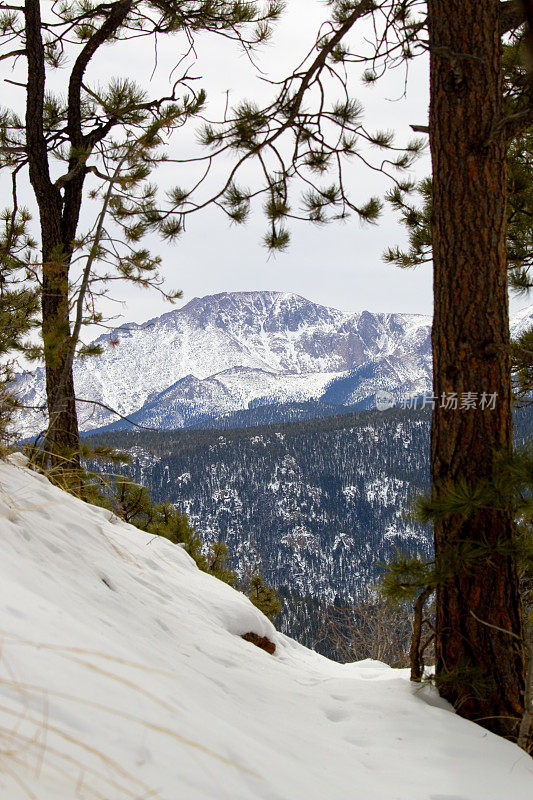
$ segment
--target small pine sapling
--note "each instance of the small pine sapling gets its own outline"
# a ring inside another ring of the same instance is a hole
[[[248,588],[246,593],[253,604],[271,620],[275,619],[281,611],[281,603],[274,588],[270,586],[265,585],[263,578],[260,574],[254,574],[250,580]]]

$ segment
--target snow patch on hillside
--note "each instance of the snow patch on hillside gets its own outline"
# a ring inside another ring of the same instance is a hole
[[[85,504],[50,485],[46,478],[26,470],[22,456],[12,456],[9,463],[0,463],[0,523],[2,558],[0,565],[0,626],[2,637],[0,672],[0,794],[10,800],[45,800],[158,798],[162,800],[337,800],[530,800],[533,792],[533,762],[515,746],[456,716],[430,689],[416,690],[404,673],[374,661],[340,665],[323,658],[276,632],[271,623],[241,594],[200,571],[181,548],[120,522],[108,511]],[[276,642],[274,657],[240,638],[249,630]]]

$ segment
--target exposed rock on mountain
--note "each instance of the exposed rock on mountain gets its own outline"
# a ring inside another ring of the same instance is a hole
[[[347,313],[317,304],[295,294],[257,291],[219,294],[191,300],[187,305],[143,324],[127,324],[99,338],[105,355],[75,363],[76,394],[84,401],[93,400],[117,410],[139,424],[162,429],[192,426],[207,418],[261,406],[312,401],[355,408],[373,408],[376,391],[386,389],[399,397],[431,390],[431,321],[429,316],[402,314]],[[117,429],[128,425],[103,407],[79,402],[80,427],[87,431],[111,424]],[[43,369],[19,376],[18,388],[27,405],[44,404]],[[521,310],[512,323],[515,335],[532,321],[533,308]],[[44,421],[28,417],[22,422],[27,435],[43,428]]]
[[[101,402],[145,425],[163,428],[188,426],[202,415],[216,415],[260,405],[324,399],[337,404],[356,405],[373,398],[377,388],[423,392],[430,384],[430,318],[416,315],[352,314],[316,304],[294,294],[270,292],[241,292],[196,298],[183,307],[143,324],[125,325],[99,338],[105,350],[103,357],[78,361],[74,367],[77,397]],[[28,405],[44,403],[43,369],[19,376],[19,390]],[[83,430],[90,430],[116,421],[116,417],[101,407],[80,403],[80,419]],[[28,434],[36,425],[25,422]]]

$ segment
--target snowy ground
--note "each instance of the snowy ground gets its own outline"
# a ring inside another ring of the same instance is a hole
[[[2,555],[0,565],[0,796],[8,800],[139,799],[196,800],[530,800],[533,796],[533,761],[513,745],[454,715],[432,690],[417,691],[404,674],[373,661],[342,666],[326,660],[276,632],[244,596],[198,570],[181,548],[143,533],[51,486],[45,478],[23,469],[19,455],[0,465],[0,526]],[[273,657],[239,638],[249,630],[275,640],[277,652]]]

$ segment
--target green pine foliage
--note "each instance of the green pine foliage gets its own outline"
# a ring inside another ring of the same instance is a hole
[[[463,481],[451,485],[437,497],[428,496],[420,498],[416,505],[416,514],[421,521],[426,522],[451,516],[460,515],[465,518],[483,508],[512,509],[518,521],[528,519],[533,512],[533,450],[531,444],[515,450],[511,455],[499,454],[490,480],[480,481],[474,486]]]
[[[274,588],[270,586],[265,586],[264,581],[261,575],[255,574],[250,580],[247,594],[252,603],[270,619],[272,620],[277,617],[281,610],[281,603]]]
[[[392,206],[400,215],[400,221],[407,228],[409,245],[407,250],[402,250],[398,247],[388,248],[385,252],[383,257],[385,262],[390,263],[402,268],[412,268],[431,261],[431,249],[432,183],[431,178],[425,178],[414,187],[408,186],[405,191],[400,187],[396,186],[387,194],[387,199]],[[421,206],[407,199],[407,193],[413,191],[421,201]]]
[[[513,389],[515,400],[520,403],[526,405],[531,402],[531,393],[533,390],[533,328],[526,330],[513,342],[512,351]]]
[[[449,485],[439,496],[419,496],[415,502],[414,515],[419,522],[428,523],[450,517],[460,517],[465,520],[481,509],[511,509],[517,524],[517,534],[512,542],[464,541],[440,555],[438,567],[435,562],[399,552],[396,559],[387,564],[380,586],[382,595],[397,606],[410,601],[416,610],[418,604],[420,611],[435,589],[469,565],[486,563],[497,554],[515,556],[519,571],[521,599],[526,632],[525,637],[529,647],[528,659],[533,660],[533,449],[531,445],[516,449],[511,455],[501,454],[496,460],[491,480],[479,481],[474,485],[464,481]],[[468,686],[477,695],[481,696],[486,689],[486,677],[469,665],[460,665],[438,677],[439,683],[452,682],[459,688]],[[533,667],[529,669],[528,703],[533,709]],[[527,739],[527,731],[520,746],[526,747]]]
[[[487,541],[465,541],[440,557],[438,571],[433,561],[398,552],[397,558],[386,565],[386,572],[381,584],[384,594],[391,599],[397,601],[412,599],[426,587],[434,588],[439,584],[452,577],[466,564],[484,562],[496,553],[509,554],[510,549],[515,554],[525,578],[533,575],[533,528],[531,522],[533,518],[533,450],[531,445],[517,449],[512,455],[502,454],[497,458],[491,479],[471,484],[463,480],[450,485],[439,496],[427,495],[419,496],[414,503],[414,516],[417,521],[425,524],[451,517],[460,517],[466,520],[481,509],[511,509],[517,524],[517,535],[512,543],[504,542],[491,544]]]
[[[236,586],[237,574],[229,565],[230,552],[226,543],[221,540],[210,545],[206,559],[206,566],[205,571],[213,575],[224,582],[232,586]]]
[[[32,252],[35,244],[29,235],[28,228],[30,217],[27,211],[23,209],[18,212],[3,211],[0,215],[0,449],[7,448],[14,437],[11,431],[14,413],[20,406],[11,388],[14,368],[13,356],[20,352],[30,356],[32,348],[24,339],[35,326],[39,303],[39,293],[37,288],[33,288],[24,283],[28,273],[32,268]]]
[[[533,286],[529,271],[533,263],[533,131],[527,131],[511,143],[508,152],[508,230],[507,234],[508,280],[510,288],[517,294],[526,294]],[[408,248],[388,247],[383,256],[384,261],[402,268],[413,268],[432,261],[432,244],[431,223],[433,211],[433,190],[431,178],[425,178],[415,186],[396,187],[387,194],[387,200],[400,215],[400,222],[408,231]],[[409,197],[414,193],[416,200]]]
[[[518,294],[527,293],[533,285],[528,271],[533,264],[533,131],[530,127],[511,140],[508,149],[508,219],[507,246],[509,273],[509,285]],[[431,227],[433,208],[432,178],[426,178],[416,184],[398,184],[387,195],[388,201],[400,216],[400,221],[408,233],[408,249],[396,247],[387,249],[383,257],[386,262],[404,268],[412,268],[431,261],[432,238]],[[528,102],[526,61],[523,38],[504,45],[503,58],[504,85],[506,112],[510,117],[526,109]]]
[[[509,276],[510,286],[517,295],[526,294],[533,287],[533,283],[529,273],[533,263],[533,130],[529,129],[511,143],[508,152],[508,193],[509,201],[507,246],[510,271]]]
[[[533,280],[530,273],[533,262],[533,128],[528,128],[510,141],[507,154],[508,170],[507,186],[508,190],[507,238],[508,282],[511,289],[516,295],[526,295],[533,287]],[[426,178],[416,184],[397,185],[387,194],[387,199],[399,216],[401,224],[407,229],[408,245],[405,249],[396,246],[388,248],[383,255],[384,261],[405,269],[416,267],[432,261],[432,239],[433,189],[431,178]],[[503,54],[504,84],[506,111],[510,118],[525,109],[529,100],[522,39],[505,44]],[[533,331],[527,331],[513,345],[512,358],[515,398],[527,402],[533,388]]]
[[[414,603],[427,587],[434,587],[436,583],[434,562],[426,560],[414,555],[398,552],[396,559],[386,564],[384,573],[379,586],[381,595],[388,601],[395,605],[399,606],[407,602]]]

